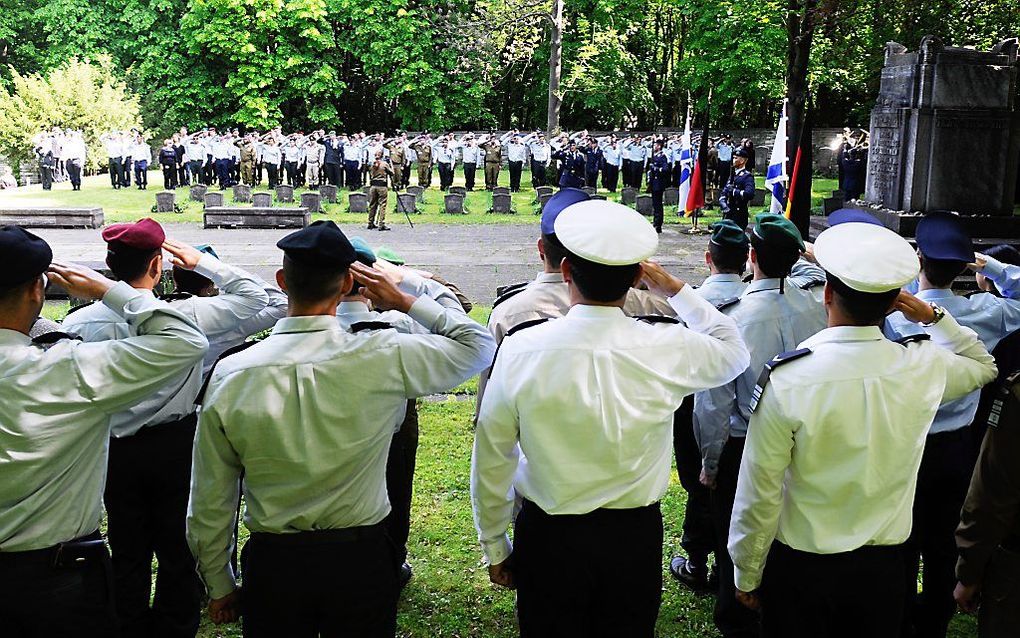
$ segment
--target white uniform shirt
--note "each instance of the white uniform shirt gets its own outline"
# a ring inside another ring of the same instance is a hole
[[[995,378],[995,363],[975,335],[948,315],[927,331],[933,340],[902,345],[886,339],[878,327],[829,327],[799,345],[812,353],[776,367],[752,416],[742,460],[727,547],[734,561],[736,587],[751,592],[759,586],[766,557],[774,537],[795,550],[819,554],[845,553],[866,546],[896,545],[905,542],[911,531],[912,504],[926,435],[940,403],[961,397]]]
[[[673,415],[687,394],[727,382],[747,367],[748,353],[733,322],[687,286],[668,301],[690,328],[677,324],[650,324],[626,317],[620,308],[574,305],[564,317],[520,331],[502,341],[478,419],[471,469],[472,499],[475,521],[486,560],[491,564],[502,563],[512,553],[507,531],[514,508],[514,490],[549,514],[585,514],[600,508],[621,509],[645,506],[661,500],[669,484]]]
[[[361,147],[354,142],[348,142],[343,147],[343,157],[345,162],[350,161],[358,162],[360,167],[361,161],[362,150]]]
[[[433,157],[436,163],[453,164],[455,161],[456,154],[454,149],[444,144],[437,144],[433,150]]]
[[[495,346],[487,331],[461,311],[445,309],[429,298],[418,298],[408,314],[434,334],[412,335],[383,330],[354,335],[343,330],[334,316],[288,317],[278,322],[271,336],[242,352],[222,360],[214,371],[202,406],[195,446],[193,479],[188,518],[188,539],[211,598],[221,597],[234,590],[235,582],[229,559],[239,480],[244,471],[245,525],[252,531],[280,534],[371,525],[381,522],[390,511],[385,482],[385,467],[393,428],[408,399],[451,389],[490,363]]]
[[[207,150],[205,146],[196,140],[192,140],[185,144],[185,150],[187,161],[198,161],[204,164],[206,161]]]
[[[221,291],[220,295],[213,297],[193,297],[171,303],[172,307],[195,323],[208,338],[214,339],[222,333],[235,330],[240,322],[254,316],[267,306],[268,297],[262,286],[249,274],[242,270],[226,264],[204,253],[194,271],[212,280]],[[194,402],[202,384],[202,361],[191,369],[183,372],[127,409],[114,415],[111,422],[113,436],[119,438],[133,435],[143,427],[171,422],[185,417],[194,411]],[[124,339],[134,335],[133,327],[118,314],[103,304],[93,304],[68,315],[63,323],[64,329],[90,343]],[[151,291],[140,291],[144,296],[153,297]]]
[[[86,146],[84,140],[80,137],[75,136],[69,139],[68,143],[64,150],[65,152],[65,158],[68,160],[77,160],[84,165],[87,155]]]
[[[269,165],[279,166],[282,160],[282,155],[279,147],[274,145],[263,145],[262,152],[263,163]]]
[[[603,152],[603,158],[606,165],[620,167],[622,164],[622,156],[620,151],[619,144],[611,144],[607,143],[601,147]]]
[[[509,162],[523,162],[526,158],[527,147],[521,143],[508,142],[505,147],[507,160]]]
[[[236,149],[233,143],[234,142],[221,138],[212,143],[211,150],[214,160],[232,159]]]
[[[461,149],[462,157],[463,164],[478,164],[481,158],[481,149],[476,145],[462,145]]]
[[[107,155],[110,158],[117,158],[125,156],[125,142],[119,137],[109,137],[103,140],[103,143],[106,149]]]
[[[637,143],[632,141],[624,142],[624,148],[623,153],[625,158],[631,161],[644,162],[649,154],[648,149],[641,143]]]
[[[548,163],[551,155],[551,148],[549,144],[545,142],[539,142],[535,141],[530,143],[528,147],[532,157],[532,160],[541,163]]]
[[[147,162],[152,162],[152,151],[150,146],[143,142],[133,144],[131,152],[131,156],[134,162],[144,161]]]
[[[137,337],[95,344],[66,339],[46,349],[35,345],[22,333],[0,328],[0,451],[0,552],[39,550],[97,531],[101,520],[111,415],[136,403],[188,371],[201,359],[208,344],[193,321],[175,308],[118,282],[103,298],[104,308],[127,324]]]

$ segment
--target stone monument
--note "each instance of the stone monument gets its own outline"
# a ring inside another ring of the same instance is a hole
[[[215,207],[222,207],[224,203],[224,197],[222,192],[217,191],[215,192],[207,192],[204,196],[204,208]]]
[[[189,194],[190,199],[194,201],[200,202],[204,202],[204,197],[208,189],[207,185],[201,184],[195,184],[190,187]]]
[[[493,195],[499,194],[503,194],[510,195],[510,188],[505,186],[497,186],[492,189]]]
[[[540,200],[543,195],[547,195],[551,196],[554,192],[554,188],[550,186],[540,186],[536,188],[536,202],[540,201]]]
[[[337,202],[338,190],[337,186],[329,184],[323,184],[319,186],[319,192],[322,200],[331,203]]]
[[[444,196],[444,212],[447,214],[465,214],[464,205],[465,196],[455,193],[451,193]]]
[[[424,188],[420,186],[415,185],[413,186],[409,186],[406,188],[406,192],[415,196],[418,203],[423,202],[424,196]]]
[[[635,207],[638,213],[647,216],[653,216],[653,208],[651,195],[647,194],[640,194],[636,196],[635,203]]]
[[[238,184],[233,187],[233,202],[252,203],[252,190],[251,186],[244,184]]]
[[[396,211],[399,213],[417,213],[417,200],[415,194],[408,192],[403,193],[398,193],[397,196]]]
[[[321,197],[320,193],[312,191],[301,193],[301,207],[306,209],[311,213],[318,213],[322,211],[321,202]]]
[[[276,187],[276,198],[278,202],[294,202],[294,188],[289,185],[285,185],[281,184]]]
[[[676,187],[667,187],[663,193],[663,200],[664,206],[677,206],[679,203],[679,189]]]
[[[621,197],[620,202],[624,205],[634,205],[636,200],[637,194],[637,190],[632,187],[624,187],[621,191]]]
[[[511,196],[508,194],[498,193],[494,193],[492,199],[492,208],[490,212],[500,214],[509,214],[513,212],[511,206]]]
[[[358,191],[351,191],[348,196],[348,202],[349,204],[348,211],[352,213],[368,213],[368,198],[365,193]]]
[[[175,191],[161,191],[156,194],[156,211],[160,213],[175,212]]]
[[[258,192],[253,194],[253,207],[268,208],[272,206],[272,197],[271,193],[265,192]]]
[[[465,187],[459,186],[449,186],[449,194],[456,194],[465,197],[467,192]]]

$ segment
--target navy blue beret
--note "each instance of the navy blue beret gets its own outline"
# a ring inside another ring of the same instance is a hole
[[[569,206],[584,201],[592,199],[586,192],[580,189],[567,187],[569,188],[563,188],[550,197],[542,211],[541,226],[541,232],[545,235],[550,235],[555,234],[554,227],[556,219],[563,210]]]
[[[52,258],[51,248],[45,240],[17,226],[10,225],[0,227],[0,255],[3,255],[4,267],[0,269],[0,289],[8,289],[25,283],[45,272],[51,264]]]
[[[284,251],[288,258],[303,265],[327,268],[347,268],[358,259],[354,248],[348,239],[332,220],[319,220],[300,230],[286,236],[277,242],[277,247]]]
[[[916,231],[916,243],[923,256],[931,259],[951,261],[970,262],[974,261],[974,248],[970,237],[960,217],[953,213],[942,211],[934,211],[925,215],[918,225]]]
[[[828,217],[829,227],[844,223],[865,223],[882,226],[884,225],[876,218],[867,212],[857,209],[841,208],[831,213]]]

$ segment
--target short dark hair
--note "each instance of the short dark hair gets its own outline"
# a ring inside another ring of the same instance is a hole
[[[343,290],[344,280],[348,272],[349,268],[311,266],[297,262],[285,255],[283,262],[283,271],[288,297],[299,302],[318,302],[340,294]]]
[[[1006,264],[1015,265],[1020,266],[1020,251],[1010,245],[1003,244],[990,247],[984,251],[986,255]]]
[[[558,269],[562,261],[568,254],[566,250],[559,241],[555,234],[542,234],[543,245],[546,262]]]
[[[858,291],[849,287],[842,281],[830,273],[826,273],[828,285],[832,290],[835,304],[858,325],[864,326],[878,324],[882,322],[900,291],[896,289],[879,293],[870,293]]]
[[[800,257],[800,252],[796,246],[780,247],[767,243],[755,234],[751,233],[751,246],[755,251],[758,266],[765,275],[770,278],[782,278],[788,276]]]
[[[161,249],[139,249],[128,246],[118,245],[109,247],[107,254],[106,263],[115,279],[130,283],[145,274],[153,258],[161,254]]]
[[[175,285],[175,291],[180,292],[189,293],[198,296],[208,291],[214,284],[210,279],[194,271],[174,266],[172,270],[172,275]]]
[[[29,280],[6,288],[0,288],[0,310],[4,307],[18,302],[25,292],[39,280],[38,275]]]
[[[640,267],[639,264],[635,264],[620,266],[612,266],[595,263],[567,252],[565,259],[569,262],[573,282],[579,291],[586,299],[606,303],[616,301],[624,297],[632,286]]]
[[[942,288],[950,286],[953,282],[966,268],[967,264],[964,261],[932,259],[924,256],[922,252],[921,266],[925,277],[932,285]]]
[[[741,274],[745,273],[748,254],[749,251],[747,245],[741,246],[737,246],[730,244],[723,245],[713,242],[709,242],[709,252],[713,264],[720,273],[735,274]]]

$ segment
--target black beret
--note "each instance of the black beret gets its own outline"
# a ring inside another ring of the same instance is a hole
[[[0,271],[0,289],[8,289],[27,282],[45,272],[51,264],[52,258],[52,251],[46,241],[31,233],[17,226],[7,225],[0,228],[0,255],[4,256],[4,266]]]
[[[733,153],[734,156],[741,157],[749,160],[750,155],[749,151],[743,147],[738,147]]]
[[[333,221],[319,220],[300,230],[286,236],[277,243],[277,247],[283,250],[288,258],[303,265],[328,268],[347,268],[358,259],[351,243]]]

